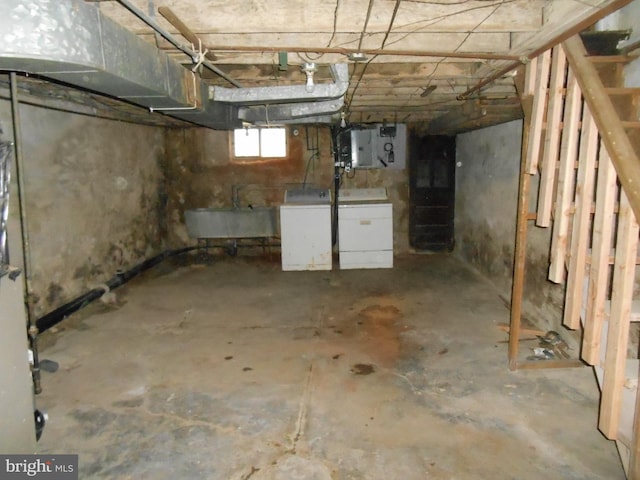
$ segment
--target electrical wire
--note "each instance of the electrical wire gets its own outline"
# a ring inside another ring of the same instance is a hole
[[[487,15],[469,31],[467,33],[465,37],[460,43],[454,50],[454,52],[457,52],[477,29],[487,21],[501,6],[502,5],[498,5]]]
[[[360,73],[360,75],[348,101],[346,103],[345,112],[348,114],[350,107],[356,92],[370,64],[379,55],[375,55],[370,59],[368,60]],[[380,48],[383,49],[392,29],[400,4],[402,0],[396,0],[394,10]],[[370,0],[364,27],[360,39],[360,43],[357,49],[360,49],[363,37],[366,31],[366,29],[370,16],[374,0]],[[356,69],[354,67],[349,83],[351,84],[352,78],[355,74]]]
[[[338,12],[340,4],[340,0],[336,0],[336,5],[334,11],[333,27],[333,31],[328,43],[327,44],[327,48],[331,47],[331,43],[332,43],[335,37],[337,30]]]
[[[367,29],[371,13],[375,0],[369,0],[369,3],[367,13],[365,18],[365,22],[362,29],[358,45],[358,50],[360,50],[362,46],[363,39]]]
[[[308,176],[310,170],[310,166],[314,163],[315,158],[319,158],[319,152],[316,151],[311,154],[308,159],[307,162],[303,179],[302,188],[305,189],[306,187]],[[314,169],[314,174],[315,172],[315,167]]]
[[[356,92],[370,64],[378,55],[373,55],[364,65],[355,86],[351,93],[351,95],[347,101],[345,101],[345,110],[347,117],[350,111],[350,107]],[[352,79],[355,74],[356,70],[355,67],[350,78],[349,83],[350,84],[352,83]]]
[[[402,0],[396,0],[396,3],[389,24],[388,28],[386,32],[383,40],[381,44],[380,49],[383,49],[389,36],[396,18],[398,10],[399,10],[400,4]]]
[[[428,19],[419,20],[395,27],[397,30],[402,29],[415,25],[422,24],[414,29],[407,32],[403,35],[393,41],[388,43],[387,46],[395,44],[405,39],[410,35],[415,33],[419,33],[424,29],[432,26],[454,16],[465,14],[476,10],[494,7],[499,7],[519,0],[501,0],[501,1],[486,5],[482,5],[468,8],[451,13],[441,15]]]

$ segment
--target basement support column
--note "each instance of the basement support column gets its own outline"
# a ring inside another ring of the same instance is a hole
[[[30,248],[25,197],[24,168],[21,135],[21,124],[20,120],[16,72],[9,73],[12,120],[16,166],[17,194],[18,200],[22,241],[23,267],[25,282],[25,303],[28,325],[28,332],[33,359],[32,378],[33,376],[34,393],[38,395],[42,391],[40,379],[39,358],[37,344],[38,331],[31,306],[32,297]]]
[[[511,301],[509,338],[508,352],[509,367],[513,372],[519,366],[517,361],[520,333],[526,258],[526,250],[529,209],[530,176],[526,170],[530,120],[533,100],[532,95],[521,96],[524,113],[520,166],[520,175],[518,193],[518,202],[516,224],[516,231],[514,255],[514,268]]]

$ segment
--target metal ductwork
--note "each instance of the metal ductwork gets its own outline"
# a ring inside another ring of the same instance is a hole
[[[210,100],[247,105],[269,102],[283,102],[306,101],[311,97],[317,100],[330,100],[339,98],[344,96],[347,90],[349,82],[348,65],[344,64],[337,64],[330,67],[334,82],[329,84],[320,84],[312,86],[311,93],[306,85],[302,85],[275,87],[259,87],[234,89],[222,87],[209,86]]]
[[[0,70],[23,72],[37,75],[84,89],[124,100],[167,115],[213,129],[230,129],[239,127],[246,123],[266,124],[273,123],[289,123],[294,119],[299,123],[331,121],[342,107],[348,84],[348,68],[346,64],[331,66],[335,83],[316,85],[311,93],[303,85],[229,89],[210,88],[198,76],[164,53],[102,14],[97,7],[82,0],[3,0],[0,4]]]

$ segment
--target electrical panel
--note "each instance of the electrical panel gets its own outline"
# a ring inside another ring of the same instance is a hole
[[[407,144],[406,125],[402,124],[376,124],[362,128],[355,128],[350,131],[350,143],[351,164],[353,168],[373,168],[404,169],[406,164],[406,148]]]

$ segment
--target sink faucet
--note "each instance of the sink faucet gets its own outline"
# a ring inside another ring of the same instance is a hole
[[[234,208],[240,208],[239,192],[242,187],[242,185],[235,185],[235,184],[231,186],[232,194],[232,204]]]

